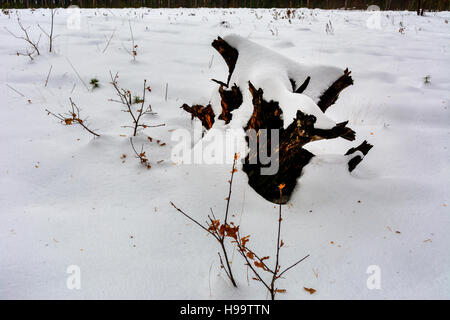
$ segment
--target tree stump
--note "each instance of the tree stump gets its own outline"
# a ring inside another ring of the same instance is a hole
[[[347,126],[348,121],[336,124],[326,128],[317,126],[317,117],[321,117],[337,100],[342,91],[353,84],[353,80],[348,69],[342,70],[335,80],[322,83],[317,81],[328,69],[310,68],[311,74],[298,79],[288,75],[287,83],[291,85],[289,89],[292,95],[316,94],[314,104],[316,115],[305,113],[299,105],[294,119],[283,119],[283,109],[279,102],[272,99],[264,99],[264,88],[255,87],[250,78],[244,86],[242,80],[239,85],[235,83],[229,88],[230,81],[239,61],[240,55],[239,48],[234,47],[219,36],[211,45],[219,52],[227,64],[229,73],[226,81],[212,80],[220,85],[218,91],[221,98],[222,113],[216,118],[228,124],[233,118],[232,111],[240,108],[243,103],[243,94],[247,89],[251,96],[251,102],[253,106],[253,112],[243,130],[254,129],[257,135],[247,135],[248,154],[243,158],[243,170],[248,176],[248,183],[256,192],[269,201],[276,203],[280,202],[278,186],[284,184],[282,203],[286,203],[290,198],[303,169],[315,155],[302,147],[306,144],[315,140],[341,138],[351,141],[355,140],[355,132]],[[199,105],[189,106],[185,103],[182,108],[201,121],[203,126],[208,130],[213,126],[216,117],[211,105],[203,106]],[[345,155],[350,157],[348,164],[348,171],[353,171],[373,146],[365,141],[358,146],[347,151]],[[259,151],[264,150],[269,156],[276,155],[278,170],[274,174],[266,175],[262,174],[261,170],[270,166],[261,161]],[[277,146],[272,146],[271,128],[278,131],[279,142]],[[264,54],[264,48],[255,46],[255,56]],[[267,139],[261,140],[263,130]],[[289,126],[284,126],[284,121],[290,121]],[[274,52],[268,52],[268,56],[273,56]],[[279,58],[282,66],[284,62],[283,58]],[[251,47],[250,43],[242,48]],[[239,38],[239,41],[250,41]],[[295,62],[287,61],[288,65]],[[237,38],[231,38],[235,43]],[[297,88],[297,82],[302,84]],[[332,73],[337,74],[334,68]],[[310,87],[313,82],[315,87]]]

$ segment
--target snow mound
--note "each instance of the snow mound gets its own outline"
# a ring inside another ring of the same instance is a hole
[[[242,88],[248,88],[249,81],[257,88],[262,88],[264,92],[264,99],[278,101],[283,112],[285,129],[295,117],[297,110],[313,115],[317,118],[315,128],[330,129],[336,125],[334,121],[328,118],[320,109],[317,104],[322,93],[337,79],[342,75],[344,70],[332,66],[312,65],[302,65],[274,51],[235,34],[224,37],[225,41],[238,50],[239,54],[235,68],[229,84],[237,84],[243,91],[243,103],[240,109],[233,113],[233,120],[244,126],[253,112],[252,99],[250,92]],[[290,79],[296,82],[298,88],[308,77],[312,78],[303,94],[293,93]]]

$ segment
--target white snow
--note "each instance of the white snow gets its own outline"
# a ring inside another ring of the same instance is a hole
[[[367,28],[367,21],[374,13],[358,11],[297,10],[300,18],[282,20],[283,10],[157,9],[81,10],[81,29],[66,29],[67,12],[59,10],[56,15],[54,53],[48,53],[46,37],[40,43],[41,54],[32,61],[15,53],[26,48],[25,42],[10,35],[4,28],[20,33],[14,16],[0,15],[1,68],[0,151],[0,299],[26,298],[99,299],[103,298],[190,299],[267,299],[262,286],[248,278],[245,266],[236,252],[232,253],[233,267],[240,288],[233,289],[220,269],[215,241],[171,207],[169,201],[204,222],[211,206],[217,216],[225,211],[230,165],[174,165],[169,161],[173,129],[195,130],[188,114],[179,108],[184,103],[211,104],[220,109],[216,84],[209,79],[225,79],[228,71],[226,65],[210,44],[216,37],[237,34],[273,51],[273,66],[293,61],[290,73],[299,86],[312,71],[308,65],[323,65],[331,79],[348,66],[356,83],[342,92],[337,104],[326,113],[330,121],[338,123],[347,120],[358,136],[354,143],[340,139],[310,143],[308,149],[319,155],[306,167],[291,201],[283,207],[283,215],[281,263],[283,267],[310,253],[310,257],[288,273],[278,284],[288,291],[278,299],[357,299],[450,298],[449,212],[450,66],[450,12],[432,13],[420,18],[413,12],[381,12],[380,29]],[[251,247],[272,259],[275,251],[277,207],[264,200],[248,186],[246,174],[239,170],[235,175],[230,212],[234,221],[240,224],[242,233],[251,234]],[[139,148],[142,143],[153,167],[147,171],[134,157],[129,142],[131,118],[118,103],[107,101],[115,96],[109,81],[109,71],[120,73],[120,85],[141,96],[144,77],[153,90],[147,97],[157,115],[146,117],[147,125],[167,124],[163,127],[145,129],[133,142]],[[71,96],[91,126],[103,136],[95,139],[79,127],[61,125],[44,111],[66,112]],[[366,139],[375,146],[351,175],[347,172],[344,151]],[[17,11],[33,38],[39,35],[37,24],[49,29],[49,10]],[[381,290],[368,290],[366,271],[371,264],[381,267]],[[81,290],[66,288],[68,266],[77,264],[81,271]],[[100,89],[87,90],[72,69],[69,60],[86,84],[93,77],[100,79]],[[290,86],[284,77],[284,87],[270,88],[264,95],[275,98]],[[130,20],[137,49],[136,61],[125,51],[131,49]],[[263,86],[273,80],[252,74],[252,81]],[[147,135],[167,143],[163,148],[148,141]],[[234,112],[242,122],[248,109],[244,108]],[[306,95],[316,102],[318,91],[305,91]],[[334,34],[326,34],[325,25],[331,20]],[[293,110],[285,110],[285,121],[292,117]],[[302,287],[317,289],[312,296]],[[52,70],[47,87],[45,82],[50,66]],[[312,76],[310,87],[315,88],[316,77]],[[114,30],[110,46],[102,53]],[[400,22],[406,30],[399,32]],[[430,84],[423,81],[429,74]]]
[[[241,88],[245,88],[243,95],[243,104],[238,112],[246,113],[241,122],[241,127],[245,126],[253,111],[252,97],[248,89],[249,81],[254,85],[256,89],[262,88],[264,92],[263,96],[266,101],[278,101],[283,112],[284,128],[288,126],[296,116],[299,109],[305,113],[314,115],[317,119],[314,127],[324,129],[329,129],[337,125],[325,115],[315,103],[326,89],[343,74],[343,70],[334,67],[320,66],[302,66],[297,63],[240,36],[233,34],[227,36],[224,40],[239,51],[239,55],[235,69],[230,80],[230,85],[236,84]],[[295,80],[298,88],[309,75],[313,79],[303,94],[292,93],[292,86],[289,79]]]

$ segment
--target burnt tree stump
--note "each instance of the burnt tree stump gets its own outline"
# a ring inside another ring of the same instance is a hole
[[[216,117],[228,124],[232,119],[232,111],[238,109],[243,103],[243,90],[249,90],[253,107],[253,112],[243,130],[252,129],[259,133],[255,135],[247,135],[246,140],[248,147],[248,153],[243,160],[243,170],[248,176],[248,183],[256,192],[269,201],[276,203],[280,202],[278,186],[284,184],[282,203],[286,203],[289,199],[304,168],[315,155],[302,147],[306,144],[315,140],[341,138],[351,141],[355,140],[355,132],[347,126],[348,121],[339,123],[329,129],[315,128],[317,117],[298,110],[294,119],[284,119],[282,109],[277,101],[264,99],[264,88],[256,88],[249,79],[247,88],[235,84],[229,89],[229,84],[239,58],[239,51],[219,37],[212,42],[212,46],[219,52],[227,64],[229,73],[226,81],[212,80],[220,85],[218,91],[221,98],[222,113]],[[326,112],[337,100],[342,91],[353,84],[353,80],[348,69],[344,69],[343,74],[322,91],[316,102],[322,113]],[[208,130],[213,126],[216,116],[210,104],[205,107],[200,105],[189,106],[185,103],[182,108],[201,121],[203,126]],[[349,149],[345,155],[350,157],[348,164],[348,170],[352,172],[373,146],[365,141],[357,147]],[[276,173],[268,175],[261,174],[261,169],[266,168],[270,164],[263,164],[258,153],[258,149],[265,151],[268,157],[277,152],[278,169]],[[294,79],[289,78],[293,93],[303,94],[313,80],[312,76],[308,76],[298,81],[299,87]],[[279,142],[277,146],[272,146],[271,129],[278,130]],[[260,143],[261,129],[265,129],[266,138],[264,144]],[[285,129],[283,121],[292,121]]]

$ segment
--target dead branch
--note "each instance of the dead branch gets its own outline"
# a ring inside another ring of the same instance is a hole
[[[238,86],[235,83],[230,90],[224,89],[222,84],[219,88],[219,93],[221,98],[221,102],[222,112],[218,118],[225,121],[225,124],[227,124],[231,121],[232,117],[231,112],[239,108],[243,101],[242,94]]]
[[[277,240],[275,266],[271,268],[263,261],[271,259],[267,256],[261,258],[248,248],[247,245],[250,236],[241,237],[239,231],[235,242],[236,242],[240,255],[244,258],[246,264],[252,271],[255,276],[253,279],[261,283],[267,290],[270,294],[272,300],[275,300],[276,293],[283,293],[287,291],[284,289],[279,289],[276,285],[276,281],[286,272],[310,256],[308,255],[299,260],[295,263],[282,271],[281,272],[280,259],[280,249],[284,246],[284,242],[281,239],[282,210],[281,207],[282,196],[282,191],[285,186],[283,183],[278,186],[279,194],[279,214],[278,219]],[[261,272],[265,272],[270,274],[270,281],[265,280]],[[260,268],[263,271],[259,271]]]
[[[47,86],[49,79],[52,69],[52,64],[51,66],[48,73],[45,83],[45,88]]]
[[[354,148],[350,148],[346,153],[345,155],[350,155],[355,153],[358,151],[362,153],[362,156],[359,154],[349,160],[348,164],[348,168],[351,173],[356,167],[363,159],[366,154],[367,156],[367,154],[373,146],[373,145],[369,144],[365,139],[360,145]]]
[[[71,110],[68,111],[65,115],[61,114],[56,114],[52,112],[47,109],[44,110],[47,111],[49,115],[51,115],[59,120],[60,120],[63,125],[69,125],[78,124],[84,129],[96,137],[97,137],[101,136],[95,132],[87,127],[86,123],[86,119],[81,119],[80,112],[80,110],[77,105],[73,102],[71,98],[69,98],[69,99],[71,106]]]
[[[131,50],[128,50],[122,43],[122,46],[126,52],[132,56],[134,62],[136,60],[137,52],[137,47],[139,46],[135,45],[135,44],[133,32],[131,25],[130,19],[129,22],[129,26],[131,38],[131,42],[132,46]]]
[[[353,85],[353,80],[351,76],[350,77],[351,71],[345,68],[344,74],[333,83],[328,89],[324,91],[319,99],[318,105],[324,113],[329,107],[335,103],[338,98],[340,93],[346,88],[351,85]]]
[[[19,91],[8,84],[6,84],[6,86],[18,94],[23,97],[24,97],[26,96]]]
[[[54,17],[57,10],[52,8],[51,10],[50,8],[51,18],[51,23],[50,30],[51,31],[47,32],[38,24],[38,26],[41,30],[49,39],[49,52],[52,52],[53,46],[53,41],[55,37],[53,34],[54,28]]]
[[[235,67],[238,57],[239,54],[237,50],[231,46],[225,41],[220,37],[217,38],[217,39],[212,42],[212,46],[219,52],[225,61],[228,67],[229,71],[226,84],[222,83],[225,87],[228,87],[230,79]]]
[[[17,21],[20,28],[24,34],[24,36],[20,36],[16,35],[9,30],[5,27],[3,28],[14,37],[18,39],[21,39],[27,42],[34,50],[37,54],[37,55],[41,55],[38,47],[41,37],[41,33],[37,41],[32,40],[28,33],[28,29],[31,27],[27,27],[25,28],[22,24],[19,15],[17,15]]]
[[[130,90],[120,88],[118,82],[119,75],[117,72],[114,77],[110,70],[111,84],[115,90],[117,95],[121,100],[116,100],[110,99],[110,101],[118,102],[126,106],[126,110],[121,111],[129,113],[132,119],[133,125],[129,126],[123,126],[121,127],[132,128],[133,130],[133,136],[136,136],[139,128],[145,128],[165,126],[164,124],[155,125],[151,126],[140,122],[144,115],[151,115],[155,113],[152,110],[151,105],[145,106],[146,92],[151,92],[151,87],[146,85],[146,80],[144,80],[143,91],[142,98],[135,96],[134,102],[132,99],[133,96]],[[134,109],[133,104],[140,104],[140,108],[134,111],[132,110]]]
[[[66,59],[69,64],[74,72],[77,76],[80,81],[88,91],[90,91],[88,87],[84,81],[81,77],[80,75],[73,65],[67,57],[66,58]]]
[[[309,75],[302,84],[301,86],[296,89],[296,84],[295,80],[291,79],[289,79],[291,83],[293,92],[300,94],[304,92],[309,84],[311,78]]]
[[[229,188],[225,213],[223,223],[221,224],[220,220],[215,217],[214,213],[211,208],[211,215],[208,215],[209,222],[206,222],[206,226],[203,225],[186,213],[180,209],[172,202],[170,203],[174,208],[215,238],[220,245],[223,255],[223,260],[220,252],[218,253],[221,265],[230,281],[235,288],[237,285],[232,272],[231,265],[227,252],[225,243],[226,237],[230,237],[236,241],[239,228],[239,226],[235,226],[233,222],[228,223],[229,206],[231,199],[232,186],[234,173],[237,172],[236,165],[239,155],[235,154],[229,182]]]
[[[151,167],[151,166],[148,159],[146,155],[146,153],[143,149],[143,144],[141,147],[141,151],[139,152],[136,150],[132,140],[132,137],[130,137],[130,142],[133,150],[136,156],[140,161],[141,164],[143,165],[148,169],[152,168]]]
[[[215,119],[213,118],[215,117],[214,112],[211,105],[209,104],[205,107],[201,105],[193,105],[191,108],[188,104],[184,104],[180,107],[184,110],[190,113],[191,113],[191,121],[195,117],[199,119],[202,123],[203,127],[207,128],[205,129],[210,129],[214,123]]]
[[[105,53],[107,49],[108,48],[111,41],[115,33],[116,29],[117,28],[115,28],[112,33],[110,37],[107,41],[106,45],[102,52],[103,53]]]
[[[28,51],[23,52],[17,51],[16,54],[18,56],[27,56],[32,60],[34,60],[32,55],[36,52],[35,51],[34,48],[31,52],[27,50]]]

